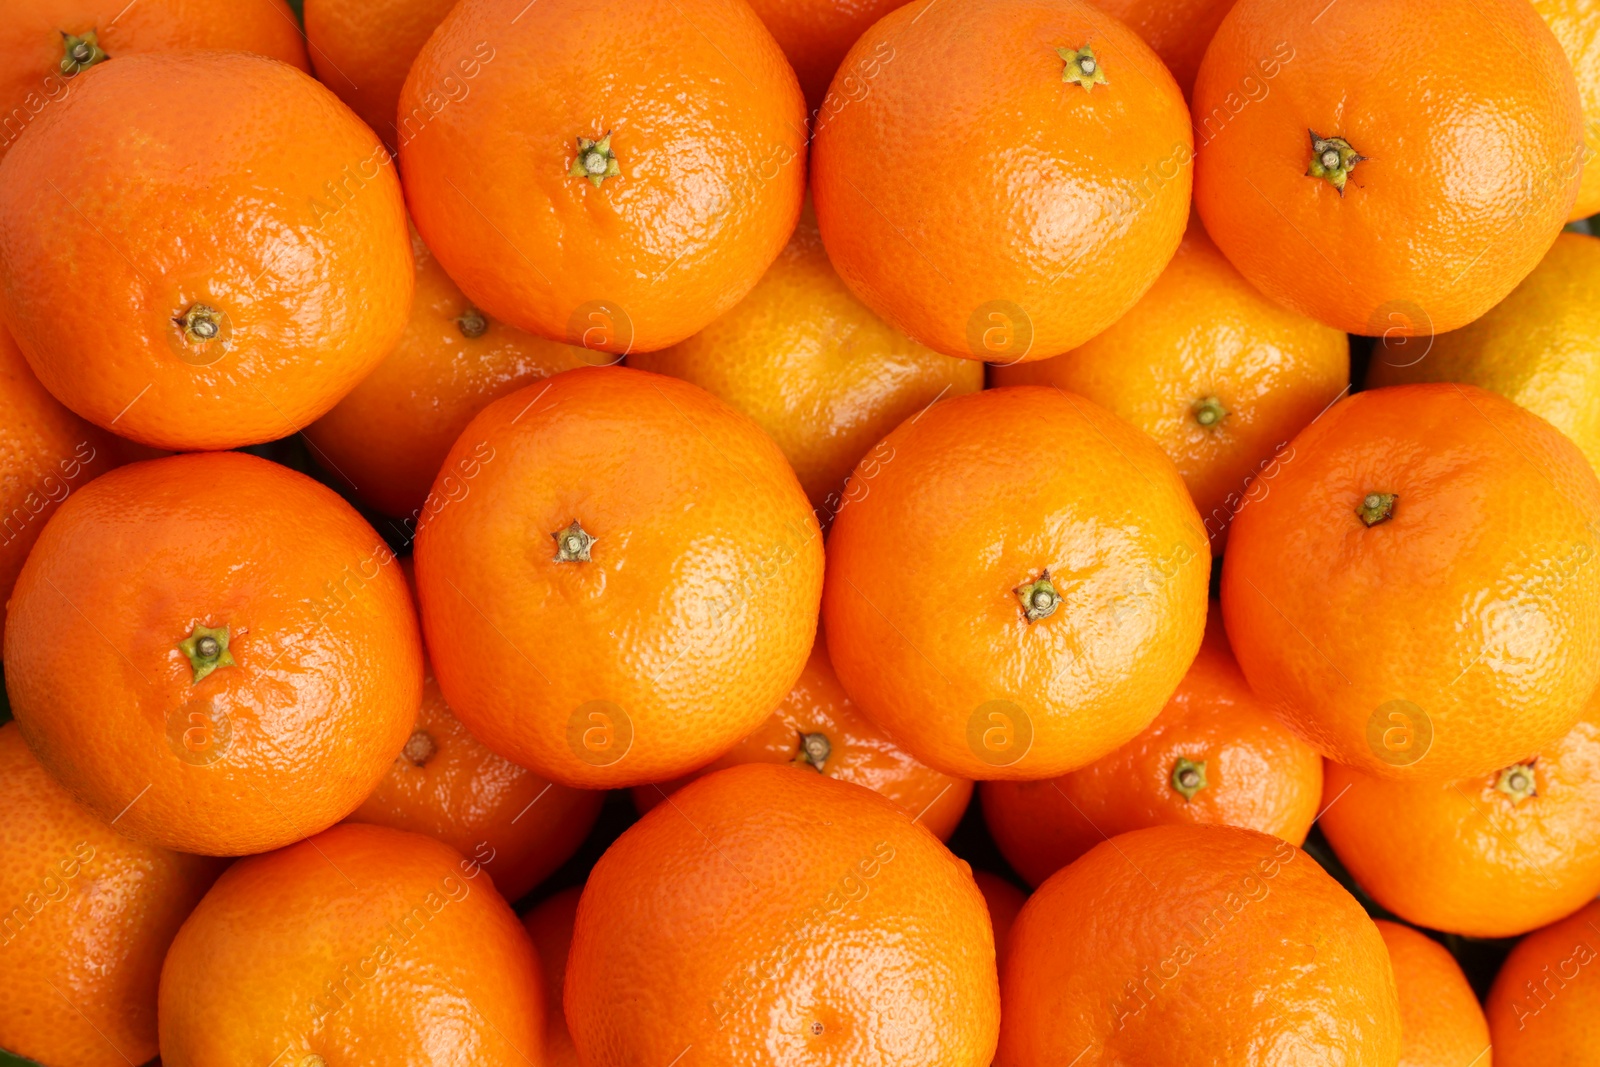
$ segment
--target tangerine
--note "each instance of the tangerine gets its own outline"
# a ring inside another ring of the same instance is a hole
[[[731,766],[755,762],[787,764],[813,769],[824,776],[861,785],[889,798],[943,841],[948,839],[962,819],[974,788],[970,780],[954,778],[922,765],[896,745],[855,707],[830,664],[824,635],[819,631],[811,655],[795,684],[774,713],[750,736],[692,775],[669,782],[635,787],[632,795],[640,813],[648,811],[691,780]]]
[[[68,407],[95,424],[146,445],[173,450],[224,449],[286,437],[323,414],[383,360],[405,329],[414,283],[400,186],[383,145],[330,91],[287,64],[244,53],[186,52],[131,55],[93,71],[71,95],[42,114],[0,166],[0,313],[41,382]]]
[[[1202,516],[1215,554],[1220,554],[1231,518],[1249,499],[1251,483],[1270,471],[1292,437],[1349,388],[1349,348],[1346,335],[1268,301],[1227,262],[1196,222],[1192,222],[1178,251],[1156,283],[1124,317],[1082,346],[1049,360],[994,368],[995,384],[1054,384],[1098,403],[1154,438],[1176,463]]]
[[[1389,781],[1329,763],[1322,830],[1352,876],[1380,905],[1411,923],[1479,938],[1516,936],[1568,915],[1600,892],[1600,694],[1597,690],[1580,721],[1565,736],[1488,775],[1446,783]]]
[[[1576,233],[1561,233],[1544,258],[1512,293],[1474,322],[1457,330],[1422,339],[1382,338],[1374,348],[1365,381],[1368,387],[1424,382],[1453,381],[1475,385],[1503,395],[1554,425],[1576,444],[1594,468],[1600,472],[1600,238]]]
[[[1013,927],[1001,980],[1005,1009],[996,1064],[1010,1067],[1081,1062],[1114,1065],[1180,1063],[1201,1067],[1287,1067],[1304,1063],[1395,1064],[1400,1051],[1401,1023],[1394,978],[1381,935],[1356,901],[1310,858],[1285,841],[1251,830],[1215,825],[1166,825],[1137,830],[1107,840],[1049,879],[1032,894]]]
[[[882,321],[850,292],[830,265],[811,211],[803,214],[788,245],[744,300],[695,335],[662,351],[629,355],[629,366],[679,377],[704,387],[763,426],[784,451],[824,524],[847,502],[846,479],[859,460],[895,426],[941,398],[975,392],[984,386],[984,368],[976,361],[955,359],[929,350]]]
[[[7,331],[0,326],[0,632],[4,629],[6,609],[16,578],[35,541],[57,507],[72,492],[117,465],[118,451],[114,439],[67,410],[39,383]]]
[[[1234,0],[1094,0],[1096,6],[1126,23],[1156,52],[1173,76],[1186,99],[1190,97],[1201,61],[1208,45]]]
[[[580,1060],[589,1067],[671,1062],[691,1045],[696,1063],[719,1066],[802,1063],[843,1067],[867,1062],[982,1067],[991,1063],[1000,1013],[990,920],[969,869],[892,802],[868,789],[788,767],[749,763],[693,782],[628,829],[595,865],[579,903],[566,976],[566,1016]]]
[[[139,462],[112,471],[67,497],[40,536],[17,581],[4,638],[5,683],[17,723],[41,761],[83,805],[133,839],[182,851],[219,855],[253,854],[295,842],[344,818],[377,786],[410,733],[421,696],[422,651],[415,614],[391,551],[353,509],[323,485],[275,463],[242,453],[204,453]]]
[[[993,839],[1011,866],[1030,884],[1035,886],[1109,837],[1153,825],[1193,823],[1236,825],[1272,834],[1297,846],[1303,844],[1323,799],[1322,757],[1286,730],[1248,687],[1228,646],[1219,611],[1213,603],[1200,651],[1165,707],[1141,735],[1087,767],[1045,781],[986,781],[982,788],[983,813]]]
[[[994,935],[998,965],[1003,966],[1006,953],[1006,946],[1010,931],[1026,900],[1026,894],[1009,881],[991,872],[979,870],[973,872],[974,879],[984,897],[989,914]]]
[[[421,833],[442,841],[488,870],[498,891],[509,901],[519,900],[571,857],[586,838],[599,813],[604,793],[575,789],[547,781],[487,750],[450,712],[431,673],[427,671],[417,718],[406,744],[372,794],[347,819]]]
[[[1175,467],[1154,442],[1097,405],[1063,391],[1034,385],[994,389],[941,402],[895,429],[855,472],[863,494],[838,514],[830,536],[823,612],[834,669],[855,704],[921,763],[962,778],[1047,779],[1087,765],[1132,739],[1157,715],[1193,659],[1203,635],[1209,570],[1206,535]]]
[[[1563,1067],[1593,1067],[1600,1062],[1600,1046],[1596,1020],[1600,1018],[1600,965],[1600,900],[1565,918],[1529,935],[1514,946],[1498,973],[1487,1000],[1486,1009],[1497,1067],[1542,1067],[1559,1064]]]
[[[1591,0],[1533,0],[1533,6],[1549,26],[1570,62],[1578,88],[1583,114],[1585,151],[1579,194],[1570,214],[1571,219],[1585,218],[1600,211],[1600,163],[1595,156],[1600,150],[1600,11]]]
[[[782,249],[800,212],[805,184],[806,123],[800,86],[777,44],[747,3],[733,0],[463,0],[444,18],[413,63],[401,95],[398,136],[407,196],[419,231],[452,278],[484,313],[529,332],[614,353],[654,350],[693,335],[744,296]],[[516,166],[505,166],[507,142],[518,144]]]
[[[81,86],[75,78],[109,59],[143,53],[202,50],[254,52],[309,71],[305,46],[295,15],[284,0],[144,0],[132,5],[120,0],[11,0],[0,32],[0,157],[8,150],[33,120]]]
[[[420,522],[427,511],[427,496],[452,445],[474,415],[489,402],[524,385],[595,360],[585,349],[553,342],[492,320],[471,304],[413,232],[411,245],[416,266],[415,295],[404,335],[386,358],[333,408],[303,430],[316,458],[349,486],[358,499],[384,514]],[[470,490],[459,470],[445,487],[445,499]]]
[[[548,780],[579,788],[602,788],[665,780],[701,767],[761,724],[800,676],[813,641],[824,566],[821,536],[802,490],[777,447],[755,424],[703,390],[674,378],[621,367],[570,370],[496,400],[475,417],[454,446],[444,470],[477,463],[472,491],[427,517],[417,533],[416,568],[424,626],[439,686],[457,718],[491,749]]]
[[[1394,972],[1401,1017],[1401,1054],[1398,1067],[1491,1067],[1489,1027],[1477,997],[1454,957],[1443,945],[1408,926],[1384,920],[1375,921],[1387,948]]]
[[[543,901],[523,917],[523,924],[535,947],[540,961],[545,997],[545,1031],[543,1067],[581,1067],[564,1017],[563,998],[566,971],[581,887],[569,887]]]
[[[1328,757],[1379,777],[1440,782],[1496,772],[1557,740],[1576,723],[1600,678],[1600,568],[1590,565],[1600,509],[1600,482],[1576,446],[1546,422],[1496,394],[1468,385],[1423,383],[1362,392],[1340,402],[1295,438],[1269,486],[1234,519],[1222,574],[1222,604],[1229,638],[1247,681],[1288,726]]]
[[[1193,197],[1211,237],[1245,277],[1275,302],[1350,333],[1408,336],[1453,330],[1472,321],[1504,297],[1534,268],[1566,221],[1578,192],[1584,149],[1580,96],[1560,44],[1531,5],[1520,0],[1436,0],[1423,4],[1396,4],[1386,0],[1239,0],[1220,24],[1200,67],[1193,94],[1196,155]]]
[[[410,67],[434,30],[453,7],[455,0],[304,0],[303,15],[312,66],[317,76],[391,147],[398,144],[397,116],[400,93]]]
[[[544,1000],[538,958],[522,926],[498,893],[452,848],[429,837],[376,826],[345,823],[281,850],[240,860],[221,877],[177,933],[162,969],[159,992],[160,1051],[164,1067],[254,1067],[275,1061],[303,1067],[354,1067],[358,1064],[403,1063],[439,1067],[467,1062],[488,1064],[532,1062],[544,1038]]]
[[[855,94],[869,90],[862,72],[855,72],[853,82],[849,70],[838,95],[830,101],[827,94],[831,83],[851,45],[874,23],[900,5],[898,0],[752,0],[751,5],[771,32],[796,73],[809,109],[813,114],[843,105]]]
[[[835,80],[839,93],[859,69],[867,91],[817,118],[812,186],[822,237],[839,275],[865,304],[910,337],[946,355],[1003,362],[1043,359],[1075,348],[1119,319],[1156,280],[1177,247],[1188,215],[1193,141],[1181,91],[1154,52],[1122,22],[1079,0],[977,0],[960,4],[907,4],[879,20],[851,47]]]
[[[0,724],[0,780],[5,783],[6,817],[0,824],[0,898],[11,907],[0,919],[0,952],[5,960],[6,996],[0,1003],[0,1048],[59,1067],[117,1067],[150,1061],[157,1053],[155,987],[168,946],[182,923],[224,866],[217,861],[133,842],[75,803],[29,751],[16,724]]]

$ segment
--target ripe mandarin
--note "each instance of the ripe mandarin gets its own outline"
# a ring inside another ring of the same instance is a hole
[[[979,870],[973,873],[974,880],[983,894],[990,917],[996,947],[997,963],[1003,967],[1009,933],[1026,901],[1026,894],[1009,881],[993,873]]]
[[[672,778],[702,766],[759,726],[795,684],[813,643],[823,567],[821,536],[801,488],[776,445],[755,424],[703,390],[673,378],[621,367],[572,370],[494,401],[469,424],[446,461],[446,472],[471,456],[481,461],[469,492],[427,517],[417,536],[416,569],[424,625],[436,676],[454,714],[491,750],[549,780],[580,788],[624,786]]]
[[[486,879],[476,881],[473,866],[447,845],[428,837],[376,826],[344,824],[276,852],[242,859],[222,876],[178,932],[162,968],[159,993],[160,1050],[164,1067],[253,1067],[274,1062],[302,1067],[353,1067],[358,1064],[401,1063],[431,1066],[529,1063],[542,1044],[544,1007],[538,958],[518,919]]]
[[[840,512],[831,531],[823,612],[834,669],[855,704],[918,760],[947,774],[967,778],[1047,779],[1089,764],[1133,738],[1156,716],[1190,665],[1203,635],[1209,567],[1205,532],[1174,465],[1151,439],[1087,400],[1053,388],[1020,385],[942,401],[894,430],[856,472],[865,492]]]
[[[1196,152],[1194,198],[1209,234],[1247,280],[1285,306],[1354,334],[1414,335],[1457,329],[1495,305],[1531,271],[1562,228],[1577,196],[1584,151],[1580,95],[1557,39],[1526,0],[1440,0],[1398,4],[1388,0],[1239,0],[1224,19],[1205,55],[1192,93]]]
[[[1384,338],[1375,346],[1365,381],[1368,387],[1432,381],[1464,382],[1497,392],[1551,423],[1579,446],[1593,468],[1600,472],[1600,238],[1563,232],[1537,267],[1512,293],[1476,321],[1457,330],[1427,338]]]
[[[411,244],[416,265],[415,296],[404,336],[377,368],[303,433],[318,461],[343,481],[360,500],[386,515],[421,520],[427,495],[452,445],[470,420],[487,403],[528,383],[592,362],[613,359],[520,331],[489,318],[470,303],[414,233]]]
[[[0,1048],[58,1067],[122,1067],[151,1060],[157,1052],[155,987],[167,948],[182,922],[222,870],[222,862],[133,842],[74,802],[31,754],[14,722],[0,726],[0,778],[4,790],[6,817],[0,824],[0,899],[9,908],[0,918],[0,961],[4,962],[5,996],[0,1002]]]
[[[1527,936],[1513,948],[1497,975],[1486,1004],[1495,1067],[1595,1067],[1600,1064],[1600,902],[1592,902],[1575,913]]]
[[[482,865],[507,901],[518,901],[568,859],[585,840],[597,817],[605,794],[597,791],[575,789],[549,782],[489,751],[451,714],[430,671],[425,679],[421,704],[410,738],[372,794],[349,817],[349,821],[381,825],[433,836]]]
[[[1191,94],[1201,60],[1211,39],[1235,0],[1093,0],[1096,6],[1126,23],[1153,49],[1167,67],[1187,99]]]
[[[1600,211],[1600,162],[1595,154],[1600,151],[1600,6],[1593,0],[1533,0],[1533,6],[1549,26],[1570,62],[1578,88],[1583,114],[1585,153],[1579,194],[1570,214],[1572,220],[1587,217]]]
[[[847,101],[868,89],[865,69],[844,71],[844,79],[832,100],[826,99],[831,83],[851,45],[875,22],[900,5],[899,0],[752,0],[751,5],[778,43],[796,73],[811,114],[844,106]]]
[[[1375,921],[1389,953],[1399,1000],[1401,1025],[1401,1055],[1397,1067],[1491,1067],[1489,1027],[1477,997],[1454,957],[1442,944],[1408,926],[1384,920]]]
[[[524,927],[535,947],[540,961],[545,997],[545,1030],[543,1067],[581,1067],[565,1021],[563,1003],[566,971],[581,887],[571,887],[555,894],[540,903],[523,917]]]
[[[119,468],[69,496],[41,535],[18,578],[4,639],[5,681],[15,718],[40,760],[82,804],[133,839],[190,852],[231,856],[260,852],[304,838],[350,814],[379,783],[410,733],[422,692],[422,647],[410,598],[387,546],[356,512],[329,489],[284,467],[243,453],[207,453],[156,459]]]
[[[106,434],[67,410],[40,384],[7,331],[0,326],[0,632],[5,627],[6,609],[16,577],[49,517],[66,497],[115,465],[116,443]]]
[[[800,212],[805,184],[806,125],[802,92],[776,41],[744,0],[463,0],[445,17],[411,67],[401,96],[398,137],[407,195],[418,229],[452,278],[484,313],[531,332],[611,352],[648,351],[681,341],[738,302],[782,249]],[[590,330],[596,320],[605,322],[604,337]]]
[[[309,76],[280,62],[242,53],[188,52],[132,55],[93,71],[71,95],[42,114],[0,165],[0,313],[43,385],[80,416],[143,444],[173,450],[223,449],[286,437],[324,413],[382,361],[404,331],[414,284],[401,188],[379,141],[338,99]]]
[[[985,781],[982,790],[983,813],[993,839],[1013,868],[1034,886],[1111,836],[1152,825],[1194,823],[1235,825],[1273,834],[1297,846],[1303,843],[1322,802],[1323,761],[1316,752],[1288,732],[1250,690],[1229,649],[1217,606],[1212,604],[1201,649],[1167,705],[1142,734],[1100,760],[1058,778],[1041,781]]]
[[[1576,446],[1549,424],[1496,394],[1469,385],[1425,384],[1374,390],[1347,397],[1299,435],[1264,493],[1236,516],[1223,566],[1222,603],[1229,638],[1247,681],[1290,727],[1328,757],[1380,777],[1441,782],[1499,771],[1559,738],[1574,726],[1600,678],[1600,568],[1590,565],[1600,521],[1600,482]]]
[[[1218,252],[1197,222],[1192,222],[1178,251],[1157,282],[1124,317],[1079,348],[1053,359],[994,368],[995,384],[1051,384],[1095,401],[1154,438],[1176,463],[1201,514],[1215,555],[1220,554],[1232,516],[1246,504],[1250,483],[1270,469],[1289,440],[1349,387],[1349,350],[1346,335],[1268,301]]]
[[[202,50],[253,52],[308,70],[306,50],[293,12],[283,0],[144,0],[132,5],[122,0],[8,0],[5,19],[0,21],[0,157],[6,152],[34,119],[80,87],[77,77],[109,59],[142,53]]]
[[[921,764],[894,743],[856,708],[831,666],[823,633],[819,632],[810,657],[795,684],[779,706],[756,732],[691,776],[663,783],[637,786],[632,793],[639,812],[646,812],[689,781],[727,767],[754,762],[788,764],[813,769],[825,776],[870,788],[898,803],[905,812],[942,840],[947,840],[961,820],[974,789],[971,781],[945,775]]]
[[[1000,1067],[1045,1067],[1080,1061],[1110,1065],[1182,1063],[1194,1067],[1297,1067],[1301,1064],[1395,1065],[1400,1048],[1400,1017],[1391,967],[1379,932],[1354,899],[1307,855],[1275,837],[1231,826],[1166,826],[1138,830],[1105,841],[1036,889],[1013,926],[1001,979],[1005,1012],[996,1064]]]
[[[972,0],[959,4],[907,4],[877,22],[854,45],[840,67],[841,91],[857,67],[871,68],[861,95],[819,115],[814,147],[813,190],[822,236],[839,275],[867,305],[909,336],[947,355],[1003,362],[1043,359],[1074,348],[1116,321],[1154,282],[1179,244],[1189,211],[1192,139],[1181,91],[1156,55],[1122,22],[1079,0]]]
[[[845,505],[845,480],[858,461],[896,425],[941,398],[979,391],[984,383],[983,365],[934,353],[884,322],[854,296],[835,273],[822,246],[813,215],[804,213],[789,244],[746,299],[695,335],[663,351],[629,355],[629,366],[682,378],[703,387],[755,420],[783,449],[824,524]]]
[[[1328,764],[1322,830],[1352,876],[1383,907],[1417,926],[1482,938],[1520,935],[1570,913],[1600,893],[1600,695],[1597,691],[1581,719],[1564,737],[1530,752],[1516,762],[1490,774],[1448,783],[1398,782],[1372,777],[1335,763]]]
[[[669,1062],[691,1045],[695,1061],[708,1067],[795,1064],[939,1064],[945,1067],[987,1067],[993,1055],[1000,1010],[989,916],[968,868],[891,802],[868,789],[792,768],[755,764],[727,769],[690,784],[626,831],[594,867],[580,901],[566,977],[566,1016],[580,1059],[589,1067]]]
[[[304,0],[303,9],[306,37],[313,69],[318,77],[390,146],[398,145],[397,116],[401,89],[412,64],[434,30],[454,5],[455,0]]]

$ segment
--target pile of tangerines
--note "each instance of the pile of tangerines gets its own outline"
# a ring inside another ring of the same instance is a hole
[[[1597,1067],[1600,1030],[1600,237],[1600,7],[1591,0],[455,0],[71,0],[67,0],[9,0],[0,16],[0,586],[6,724],[0,727],[0,1062],[73,1067],[366,1067],[372,1065],[987,1067]]]

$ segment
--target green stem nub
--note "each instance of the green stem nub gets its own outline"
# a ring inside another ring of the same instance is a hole
[[[1087,92],[1092,92],[1093,86],[1109,84],[1102,67],[1091,47],[1087,44],[1075,51],[1064,47],[1059,47],[1055,50],[1065,64],[1062,74],[1062,82],[1081,85]]]
[[[1192,800],[1195,795],[1207,786],[1206,769],[1206,761],[1193,761],[1180,757],[1175,762],[1170,778],[1172,788],[1183,796],[1187,802]]]
[[[620,176],[620,166],[610,146],[611,134],[609,130],[599,141],[577,137],[578,152],[568,172],[568,176],[585,178],[598,189],[606,178]]]
[[[588,562],[591,558],[591,547],[599,540],[586,532],[576,519],[566,528],[551,534],[557,545],[557,551],[553,561],[560,562]]]
[[[1306,175],[1325,180],[1334,186],[1342,198],[1348,176],[1358,164],[1368,158],[1358,154],[1347,141],[1340,137],[1321,137],[1313,131],[1309,131],[1312,147],[1311,158]]]
[[[217,668],[236,664],[229,650],[229,631],[226,626],[214,629],[195,624],[189,637],[176,646],[188,657],[193,671],[192,684],[197,684]]]
[[[1363,523],[1369,528],[1392,518],[1398,498],[1395,493],[1368,493],[1363,499],[1361,505],[1356,509],[1356,513]]]
[[[1191,414],[1201,427],[1209,430],[1218,427],[1230,412],[1215,395],[1195,401],[1191,408]]]
[[[62,75],[69,78],[110,57],[98,46],[96,32],[91,30],[80,36],[73,35],[62,32],[63,48],[63,57],[59,63],[59,69]]]
[[[1513,802],[1519,804],[1526,799],[1537,796],[1537,792],[1534,771],[1536,760],[1530,760],[1526,763],[1511,765],[1500,772],[1494,788],[1512,798]]]
[[[195,304],[172,321],[183,331],[186,340],[193,344],[202,344],[216,339],[221,332],[223,316],[221,312],[207,305]]]
[[[489,321],[480,310],[475,307],[469,306],[461,315],[454,320],[463,336],[468,339],[475,339],[482,336],[487,330],[489,326]]]
[[[1055,611],[1061,602],[1061,596],[1049,578],[1047,569],[1037,579],[1027,582],[1015,588],[1014,592],[1022,606],[1025,618],[1030,622],[1037,621],[1047,617]]]
[[[810,765],[820,774],[824,771],[826,762],[831,752],[831,746],[827,736],[821,733],[801,734],[800,748],[794,762],[798,765]]]

